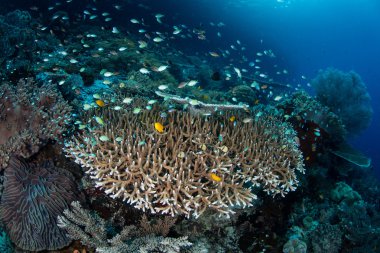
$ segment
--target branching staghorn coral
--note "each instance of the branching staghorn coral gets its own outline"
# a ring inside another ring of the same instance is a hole
[[[243,119],[243,115],[229,113],[204,117],[181,111],[172,111],[164,119],[158,108],[156,109],[135,114],[131,110],[119,111],[105,110],[95,117],[107,123],[102,125],[91,120],[89,129],[65,144],[65,150],[68,156],[87,169],[87,173],[95,180],[96,186],[102,188],[111,198],[121,198],[136,208],[155,213],[175,215],[180,214],[197,217],[209,207],[225,215],[232,214],[235,207],[249,207],[257,196],[251,192],[252,187],[260,186],[270,195],[284,195],[297,187],[296,171],[304,172],[302,157],[295,140],[295,134],[289,125],[269,116],[263,116],[256,119]],[[165,129],[155,128],[156,123],[162,124]]]
[[[78,201],[71,203],[72,208],[64,210],[64,215],[58,217],[58,226],[66,230],[69,237],[76,240],[80,240],[83,244],[96,249],[96,252],[118,253],[141,252],[139,253],[158,252],[177,253],[182,252],[181,249],[188,248],[192,245],[187,239],[187,237],[172,238],[168,237],[158,236],[150,232],[158,230],[154,227],[150,227],[146,217],[140,221],[140,227],[138,228],[132,225],[124,227],[121,232],[110,239],[108,239],[107,232],[106,221],[97,215],[82,207]],[[162,221],[160,223],[164,223],[168,221]]]
[[[146,234],[151,234],[160,235],[166,237],[169,233],[170,229],[175,223],[177,219],[169,216],[164,216],[163,219],[159,219],[154,223],[151,222],[146,215],[143,215],[140,221],[140,226],[142,231]]]

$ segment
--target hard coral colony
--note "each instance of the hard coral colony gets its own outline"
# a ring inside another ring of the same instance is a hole
[[[176,215],[180,214],[197,217],[208,209],[213,209],[228,216],[237,208],[249,207],[256,197],[251,188],[261,186],[267,194],[284,196],[287,192],[295,190],[298,184],[296,172],[304,172],[302,157],[295,141],[295,136],[289,125],[271,117],[263,117],[256,121],[247,123],[237,120],[235,125],[230,123],[230,115],[215,115],[207,119],[201,116],[194,116],[188,112],[174,111],[167,116],[164,134],[162,124],[157,122],[160,118],[160,110],[144,111],[137,115],[129,110],[124,112],[104,110],[100,116],[110,124],[106,126],[92,125],[89,129],[65,144],[65,150],[68,157],[72,157],[79,164],[87,168],[87,172],[95,181],[96,186],[102,188],[111,198],[120,198],[139,209],[153,213]],[[104,142],[100,140],[100,136],[108,136],[108,141]],[[150,127],[154,123],[155,131]]]

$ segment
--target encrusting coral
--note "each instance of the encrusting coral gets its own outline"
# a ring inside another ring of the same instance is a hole
[[[193,116],[190,112],[176,111],[170,112],[163,118],[159,108],[134,114],[132,110],[116,111],[105,109],[95,117],[98,121],[90,120],[88,131],[85,131],[64,146],[67,156],[75,159],[78,164],[82,165],[96,182],[96,186],[102,188],[112,198],[121,198],[137,208],[154,213],[175,215],[180,214],[197,217],[209,208],[227,215],[234,213],[233,208],[251,206],[256,196],[252,191],[253,186],[261,186],[267,194],[284,196],[287,192],[295,190],[298,184],[295,171],[304,172],[303,159],[296,142],[294,132],[289,125],[269,116],[263,116],[256,119],[250,118],[243,120],[244,114],[233,116],[229,113],[207,117]],[[164,128],[155,128],[157,122]]]
[[[0,169],[5,168],[11,155],[27,158],[35,154],[50,140],[58,140],[62,134],[66,129],[66,125],[70,118],[71,107],[67,103],[56,88],[54,84],[49,83],[45,84],[40,87],[35,83],[33,79],[21,79],[16,86],[5,83],[0,86]]]

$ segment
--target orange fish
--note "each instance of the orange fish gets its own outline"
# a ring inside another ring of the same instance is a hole
[[[163,133],[164,131],[164,127],[161,123],[157,122],[155,123],[154,124],[155,130],[160,133]]]
[[[100,107],[104,107],[105,106],[105,102],[102,100],[99,99],[94,102]]]
[[[213,181],[218,182],[222,181],[222,178],[220,177],[215,173],[210,173],[210,177]]]

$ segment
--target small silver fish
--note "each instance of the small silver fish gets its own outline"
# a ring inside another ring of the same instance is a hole
[[[152,40],[157,43],[158,43],[163,41],[164,40],[160,37],[156,37]]]
[[[99,137],[99,141],[100,140],[104,142],[109,141],[109,138],[107,136],[103,135]]]

